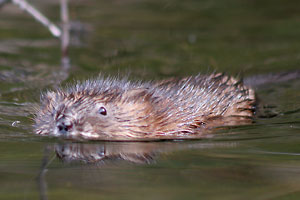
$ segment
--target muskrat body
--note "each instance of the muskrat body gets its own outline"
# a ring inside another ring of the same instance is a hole
[[[179,79],[172,79],[156,82],[131,82],[126,79],[106,78],[100,77],[95,80],[89,80],[82,83],[78,83],[74,86],[52,92],[48,92],[41,97],[42,105],[38,110],[35,120],[35,129],[37,134],[55,136],[60,136],[71,139],[102,140],[133,140],[176,139],[200,137],[206,134],[209,129],[220,126],[244,124],[251,122],[254,112],[255,96],[254,91],[235,79],[222,74],[213,74],[211,75],[200,75]]]

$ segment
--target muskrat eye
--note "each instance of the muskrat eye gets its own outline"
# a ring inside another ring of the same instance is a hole
[[[102,115],[107,115],[107,112],[105,108],[104,107],[100,107],[99,109],[99,113]]]

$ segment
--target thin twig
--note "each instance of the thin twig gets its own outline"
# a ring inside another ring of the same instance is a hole
[[[62,29],[61,42],[62,60],[62,66],[64,69],[68,69],[70,65],[70,61],[68,55],[68,50],[70,39],[70,33],[69,35],[70,27],[68,9],[68,0],[61,0],[61,13]]]
[[[52,34],[52,35],[56,37],[60,37],[61,35],[61,30],[53,23],[46,17],[40,12],[30,4],[27,1],[23,0],[12,0],[13,3],[19,6],[19,7],[27,12],[34,17],[37,21],[41,23],[48,28],[48,29]]]

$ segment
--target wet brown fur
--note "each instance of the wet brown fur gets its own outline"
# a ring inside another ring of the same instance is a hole
[[[255,97],[254,91],[235,79],[222,74],[213,74],[211,75],[200,75],[179,79],[170,79],[158,82],[131,82],[126,79],[105,78],[101,77],[94,81],[90,80],[75,85],[64,90],[61,89],[55,92],[49,92],[42,96],[42,105],[36,115],[35,122],[36,134],[60,136],[75,139],[100,140],[141,140],[164,139],[176,139],[201,137],[214,127],[222,126],[243,124],[251,122],[254,113]],[[71,124],[70,129],[63,134],[57,130],[57,126],[62,123]],[[100,107],[105,107],[107,111],[107,116],[101,116],[97,111]]]

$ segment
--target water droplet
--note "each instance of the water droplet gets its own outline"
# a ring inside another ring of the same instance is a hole
[[[18,126],[20,123],[20,121],[14,121],[12,124],[13,127],[18,127]]]

